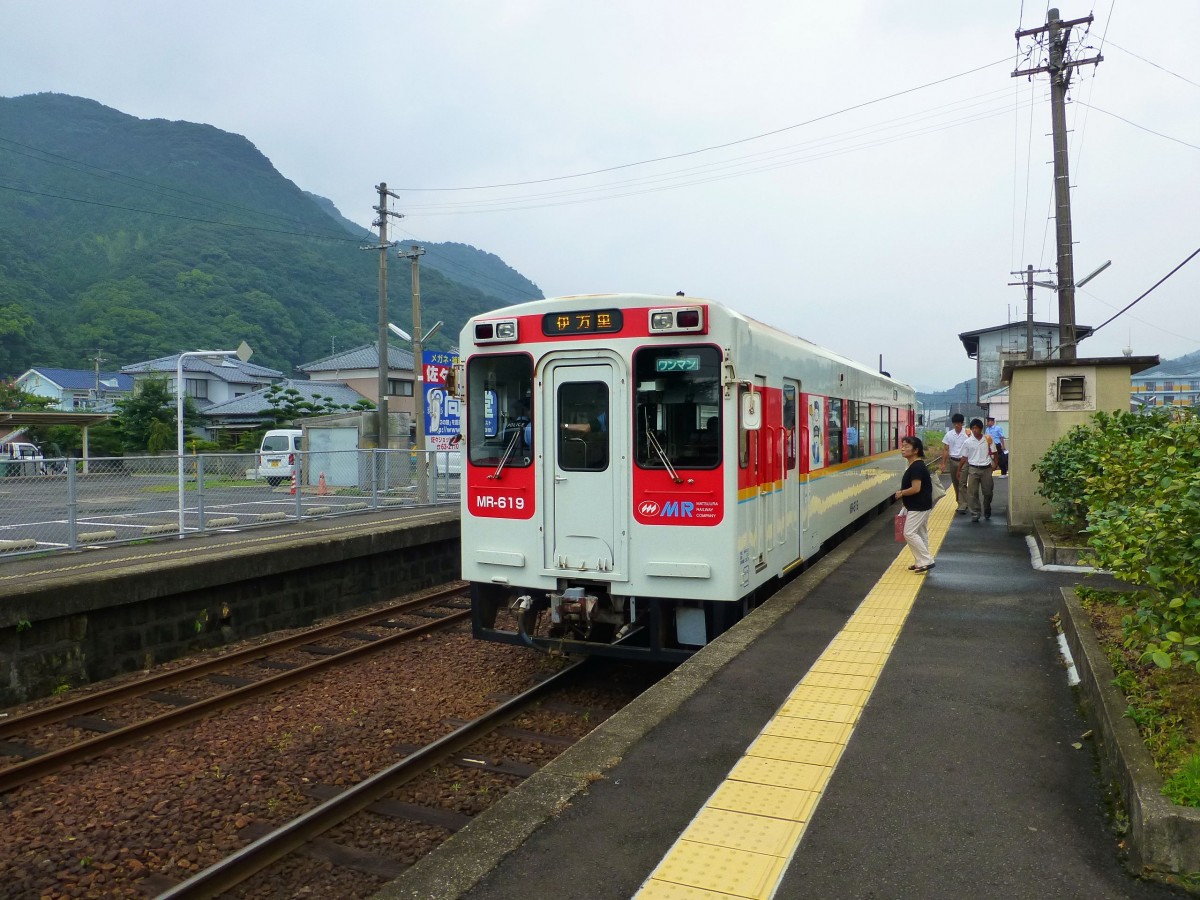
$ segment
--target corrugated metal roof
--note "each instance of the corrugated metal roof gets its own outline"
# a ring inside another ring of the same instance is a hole
[[[350,349],[297,367],[298,371],[306,372],[369,369],[378,369],[379,361],[378,342]],[[411,352],[388,342],[388,356],[389,368],[393,370],[413,371],[413,356]]]

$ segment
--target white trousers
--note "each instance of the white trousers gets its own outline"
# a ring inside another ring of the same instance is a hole
[[[907,545],[913,553],[915,565],[920,566],[930,566],[934,561],[930,553],[927,525],[931,510],[908,510],[905,517],[904,534]]]

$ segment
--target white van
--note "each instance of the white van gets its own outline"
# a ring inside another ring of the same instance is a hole
[[[20,441],[0,443],[0,476],[12,476],[45,474],[46,470],[43,456],[36,444]]]
[[[292,479],[298,454],[302,449],[302,431],[298,429],[274,429],[266,432],[262,440],[257,460],[256,478],[265,478],[269,485],[275,486]]]

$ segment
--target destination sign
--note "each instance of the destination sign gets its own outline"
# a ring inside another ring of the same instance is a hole
[[[656,358],[655,363],[656,372],[662,373],[669,372],[700,372],[700,356],[694,356],[668,357]]]
[[[622,330],[623,323],[622,312],[618,309],[597,310],[550,313],[543,315],[543,334],[547,336],[616,333]]]

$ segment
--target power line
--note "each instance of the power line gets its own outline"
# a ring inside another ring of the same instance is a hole
[[[738,139],[707,147],[659,157],[602,168],[585,172],[516,182],[458,187],[421,187],[399,188],[397,190],[412,191],[448,192],[470,190],[482,190],[525,186],[591,176],[643,165],[673,160],[739,145],[779,134],[915,92],[984,70],[1008,61],[1008,57],[972,69],[840,109],[811,119],[752,136]]]
[[[1156,63],[1122,47],[1109,40],[1108,45],[1115,47],[1125,53],[1149,65],[1159,69],[1195,87],[1200,87],[1200,83],[1191,80]]]
[[[1200,150],[1200,146],[1179,139],[1162,133],[1141,125],[1117,114],[1108,111],[1096,106],[1079,101],[1075,101],[1089,108],[1117,119],[1139,129],[1190,148]]]
[[[1200,248],[1198,248],[1187,257],[1142,294],[1092,331],[1093,334],[1113,321],[1138,303],[1166,281],[1174,274],[1181,269],[1195,257],[1200,254]]]

